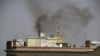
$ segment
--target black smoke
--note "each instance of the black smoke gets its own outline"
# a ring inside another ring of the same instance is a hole
[[[93,20],[90,20],[94,18],[94,16],[91,12],[91,7],[85,6],[80,7],[78,3],[78,5],[73,3],[72,5],[72,3],[68,3],[66,2],[65,4],[61,4],[61,6],[56,7],[55,5],[54,8],[55,6],[54,10],[47,9],[49,8],[53,8],[53,6],[49,6],[48,4],[48,7],[40,4],[38,3],[34,3],[33,1],[37,2],[39,1],[31,0],[31,2],[29,1],[31,9],[32,14],[36,16],[37,17],[33,19],[33,23],[35,22],[33,30],[35,27],[35,29],[39,37],[41,32],[42,32],[47,36],[49,36],[53,34],[53,35],[57,34],[57,29],[58,25],[60,29],[59,31],[61,35],[65,35],[66,36],[65,40],[66,38],[66,42],[73,44],[81,45],[82,42],[83,43],[88,37],[86,37],[90,34],[87,33],[87,29],[89,25],[89,23]],[[80,41],[81,43],[79,43]]]
[[[44,14],[42,15],[37,18],[35,25],[35,27],[37,31],[38,32],[42,31],[43,32],[47,34],[47,35],[50,34],[51,35],[52,34],[56,34],[56,30],[58,25],[60,25],[60,27],[64,30],[62,31],[66,31],[66,29],[71,28],[72,24],[73,25],[75,26],[76,24],[82,26],[80,27],[84,27],[87,26],[90,19],[92,19],[93,16],[90,12],[90,8],[86,7],[85,8],[81,8],[75,5],[64,5],[64,7],[63,8],[59,8],[54,14],[53,13],[51,17],[47,17],[50,15]]]
[[[42,23],[45,22],[47,17],[45,13],[44,15],[40,16],[37,20],[36,23],[35,28],[37,31],[39,37],[40,37],[40,33],[44,30],[43,29],[42,25],[43,27]]]

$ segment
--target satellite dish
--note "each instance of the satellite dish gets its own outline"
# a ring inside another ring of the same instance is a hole
[[[46,35],[44,33],[40,33],[40,36],[43,37]]]
[[[17,40],[19,44],[19,46],[24,46],[24,41],[22,39],[18,39],[20,40]]]

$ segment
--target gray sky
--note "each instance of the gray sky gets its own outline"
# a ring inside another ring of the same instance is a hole
[[[81,22],[79,21],[75,21],[68,19],[69,23],[65,23],[71,26],[71,28],[69,29],[64,28],[64,26],[62,26],[62,29],[65,29],[60,31],[62,32],[61,33],[66,35],[66,39],[67,41],[65,42],[68,42],[72,44],[76,44],[76,42],[79,46],[80,45],[87,39],[91,40],[95,40],[100,41],[100,37],[99,39],[100,33],[99,35],[100,31],[99,29],[100,27],[100,21],[99,23],[100,19],[99,20],[100,16],[100,10],[99,12],[100,8],[99,3],[100,1],[98,0],[32,0],[31,4],[29,1],[25,0],[12,0],[6,1],[8,0],[2,0],[0,3],[0,14],[1,12],[0,17],[0,55],[4,55],[4,54],[3,50],[6,48],[5,44],[6,46],[6,41],[11,40],[16,37],[16,34],[18,39],[21,39],[19,38],[26,40],[26,36],[21,35],[23,34],[18,34],[17,36],[17,33],[22,33],[26,35],[32,35],[30,36],[35,35],[35,36],[37,35],[34,27],[35,26],[35,22],[40,15],[41,17],[41,15],[46,13],[49,18],[51,18],[53,14],[54,14],[61,8],[66,8],[63,6],[67,4],[69,7],[69,4],[74,4],[80,8],[83,8],[88,7],[90,11],[90,12],[93,16],[91,20],[89,20],[87,26],[85,27],[83,27],[79,24],[81,23],[77,23],[75,22]],[[45,32],[45,34],[50,32],[43,31]],[[65,25],[60,22],[61,24],[59,25]],[[73,22],[76,23],[76,24],[73,24]],[[63,21],[63,17],[61,20]],[[45,29],[48,27],[43,28]],[[3,54],[1,54],[2,52]],[[76,33],[77,32],[79,33]]]

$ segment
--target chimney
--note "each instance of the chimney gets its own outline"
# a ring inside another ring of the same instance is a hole
[[[90,40],[86,40],[85,44],[86,48],[90,48],[91,46],[91,41]]]
[[[13,39],[13,47],[16,47],[16,39]]]
[[[41,29],[41,25],[42,24],[38,23],[38,37],[40,37]]]
[[[60,27],[58,25],[57,32],[58,36],[60,34],[59,29],[60,31]]]

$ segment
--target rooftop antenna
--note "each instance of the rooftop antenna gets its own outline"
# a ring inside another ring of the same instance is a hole
[[[18,36],[18,32],[16,32],[16,37],[15,35],[16,39],[17,41]]]
[[[17,41],[18,33],[17,31],[16,33],[13,37],[13,39],[16,39]]]
[[[29,36],[21,32],[18,33],[24,36]]]

